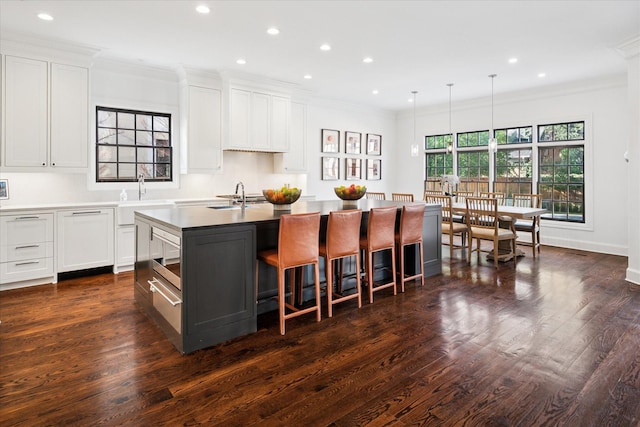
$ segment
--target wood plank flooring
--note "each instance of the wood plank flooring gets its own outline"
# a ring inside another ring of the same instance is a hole
[[[494,269],[493,264],[475,256],[469,266],[458,250],[450,260],[444,246],[443,275],[426,280],[424,288],[409,284],[405,293],[378,292],[374,304],[365,303],[359,311],[354,300],[334,307],[334,317],[317,323],[312,315],[287,322],[287,335],[279,336],[277,317],[273,312],[260,317],[257,333],[182,357],[154,324],[135,307],[132,287],[133,273],[106,274],[0,293],[0,426],[124,425],[143,426],[205,425],[210,426],[417,426],[640,426],[640,287],[624,282],[627,258],[548,247],[534,260],[530,255]]]

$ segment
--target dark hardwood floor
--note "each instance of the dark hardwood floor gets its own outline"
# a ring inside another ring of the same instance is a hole
[[[635,426],[640,424],[640,287],[623,281],[627,258],[546,247],[535,261],[530,255],[494,269],[492,263],[474,258],[470,267],[457,253],[451,261],[444,246],[443,275],[428,279],[423,288],[410,284],[405,294],[377,293],[375,303],[358,309],[354,301],[336,306],[333,318],[316,323],[313,315],[287,321],[287,335],[279,336],[277,317],[270,313],[260,317],[257,333],[182,357],[154,324],[135,308],[132,287],[133,273],[110,274],[67,280],[58,284],[0,292],[0,426],[124,425],[159,426],[197,425],[354,426],[464,425],[475,426]]]

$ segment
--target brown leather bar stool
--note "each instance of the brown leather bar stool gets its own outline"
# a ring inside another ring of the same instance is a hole
[[[398,248],[398,253],[400,269],[401,293],[405,291],[405,282],[419,278],[421,282],[421,286],[424,286],[424,277],[423,234],[423,228],[425,205],[423,204],[404,205],[401,215],[399,232],[395,236],[395,241]],[[415,245],[420,255],[420,264],[418,273],[407,277],[405,270],[405,248],[411,245]]]
[[[281,214],[279,226],[278,248],[259,252],[257,256],[257,262],[262,261],[277,268],[279,321],[281,334],[285,335],[285,320],[315,311],[318,323],[321,319],[321,311],[318,243],[320,224],[320,213],[310,213],[306,214]],[[291,296],[290,304],[285,301],[285,274],[287,269],[305,266],[314,264],[315,296],[315,305],[301,309],[294,306],[294,282],[290,280]],[[258,283],[258,268],[256,268],[256,288]]]
[[[395,236],[395,223],[397,207],[374,208],[370,209],[368,217],[367,236],[360,239],[360,247],[365,253],[365,280],[368,284],[369,298],[370,303],[373,303],[373,293],[389,287],[393,287],[394,296],[397,294],[396,277]],[[392,281],[382,284],[375,285],[373,279],[373,265],[374,253],[383,250],[391,250],[392,268]]]
[[[324,257],[327,288],[326,293],[327,297],[328,317],[332,317],[332,313],[333,305],[339,303],[356,298],[358,302],[358,308],[362,306],[361,295],[360,270],[360,252],[359,247],[362,210],[330,211],[328,222],[326,237],[326,242],[320,243],[319,250],[320,256]],[[348,295],[342,295],[342,266],[344,258],[355,256],[356,286],[356,292]],[[339,293],[334,293],[334,280],[333,264],[335,260],[340,260],[339,279]]]

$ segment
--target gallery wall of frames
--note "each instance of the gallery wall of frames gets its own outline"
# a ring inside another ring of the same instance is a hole
[[[321,159],[321,180],[337,180],[342,179],[354,181],[359,180],[381,180],[382,135],[376,134],[351,131],[343,131],[331,129],[321,129],[321,151],[323,155]]]

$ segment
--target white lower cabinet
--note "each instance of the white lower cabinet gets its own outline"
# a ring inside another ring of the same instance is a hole
[[[116,232],[116,257],[114,271],[116,273],[123,271],[132,270],[135,260],[135,225],[119,225]]]
[[[4,216],[0,217],[0,289],[8,289],[33,284],[55,282],[54,261],[54,225],[52,213],[24,213],[24,214]]]
[[[114,210],[110,208],[105,209],[95,209],[60,211],[56,212],[57,222],[57,273],[114,265]]]

